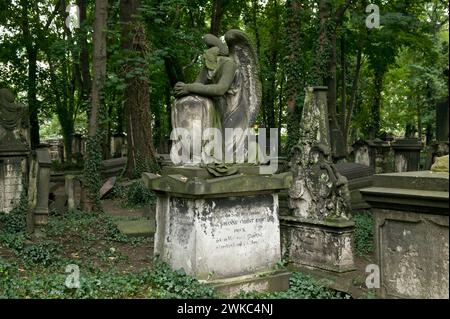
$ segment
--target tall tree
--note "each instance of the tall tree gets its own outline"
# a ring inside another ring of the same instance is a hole
[[[286,85],[285,89],[287,102],[287,126],[288,136],[286,148],[286,153],[289,154],[291,149],[299,140],[299,135],[302,104],[302,98],[305,78],[302,78],[303,70],[302,53],[302,38],[301,33],[303,20],[304,2],[299,0],[287,0],[285,5],[286,9],[285,39],[284,44],[286,48],[285,70],[286,76]]]
[[[58,11],[60,3],[57,0],[53,11],[48,18],[43,27],[41,24],[41,19],[39,6],[30,6],[33,4],[26,0],[20,0],[21,10],[20,24],[22,33],[22,38],[27,55],[28,63],[28,83],[27,96],[29,112],[31,147],[35,148],[40,144],[39,129],[39,105],[37,97],[37,87],[38,69],[37,64],[39,51],[40,47],[39,46],[43,39],[47,36],[50,26]]]
[[[106,34],[108,7],[108,0],[96,0],[95,4],[93,43],[93,74],[90,115],[88,129],[88,134],[86,158],[84,170],[84,182],[86,187],[87,197],[84,198],[84,209],[88,211],[96,211],[101,210],[99,198],[99,192],[101,184],[101,178],[100,171],[102,158],[101,145],[104,135],[105,113],[104,96],[103,91],[105,83],[106,73]]]
[[[127,150],[128,154],[128,159],[126,172],[129,177],[142,173],[143,170],[150,170],[154,168],[156,163],[155,151],[153,145],[150,109],[149,85],[148,80],[146,57],[148,49],[144,26],[137,20],[138,9],[140,5],[140,0],[120,0],[120,13],[122,25],[121,45],[126,58],[125,75],[127,84],[125,89],[124,96],[125,110],[124,114],[126,125],[128,146]]]
[[[345,143],[343,124],[344,119],[343,114],[338,114],[337,105],[337,38],[338,28],[342,25],[345,12],[351,4],[352,0],[346,0],[336,8],[332,0],[319,0],[318,4],[320,21],[319,46],[316,63],[317,84],[322,84],[328,87],[328,111],[330,118],[330,128],[332,141],[333,155],[338,158],[345,158],[347,154],[347,147]]]

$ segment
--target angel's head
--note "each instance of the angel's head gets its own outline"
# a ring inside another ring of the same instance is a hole
[[[216,70],[218,65],[219,48],[215,47],[212,47],[204,51],[203,57],[204,63],[206,67],[210,70]]]
[[[212,34],[206,34],[203,39],[208,48],[204,53],[203,56],[205,64],[208,69],[215,70],[218,65],[218,58],[221,56],[229,56],[229,51],[228,46],[216,36]]]

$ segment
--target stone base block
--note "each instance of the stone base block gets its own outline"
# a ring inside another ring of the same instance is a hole
[[[278,217],[278,195],[264,194],[241,197],[198,199],[183,198],[167,196],[163,197],[159,196],[157,204],[157,232],[155,238],[155,252],[175,270],[183,268],[187,274],[194,275],[200,279],[213,278],[227,278],[271,269],[281,260],[280,245],[280,237]]]
[[[229,278],[224,280],[210,281],[206,281],[204,282],[212,284],[217,292],[222,295],[229,297],[233,297],[242,292],[277,292],[284,291],[289,289],[289,281],[291,273],[286,271],[272,271],[274,272],[259,273],[251,275]]]
[[[290,260],[293,264],[323,269],[336,272],[345,272],[354,270],[353,248],[352,237],[354,225],[353,221],[340,220],[328,221],[313,221],[296,217],[284,216],[280,218],[281,225],[282,243],[283,255],[288,255]]]
[[[375,241],[377,264],[380,268],[380,284],[381,296],[385,298],[434,298],[449,299],[449,174],[442,172],[421,171],[379,175],[375,176],[373,187],[361,190],[365,200],[369,202],[373,209],[375,224]]]
[[[237,175],[208,179],[178,175],[158,176],[146,173],[143,178],[147,186],[157,193],[155,248],[155,253],[175,270],[184,269],[185,273],[196,277],[201,280],[224,280],[244,276],[253,276],[275,270],[281,259],[278,192],[287,188],[292,178],[290,174],[280,174],[271,176],[255,175]]]

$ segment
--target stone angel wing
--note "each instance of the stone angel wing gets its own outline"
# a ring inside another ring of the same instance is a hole
[[[259,76],[259,68],[257,55],[247,35],[239,30],[234,29],[227,31],[224,37],[229,49],[229,54],[236,62],[243,80],[246,95],[245,98],[248,106],[247,111],[248,126],[250,127],[254,124],[260,108],[262,92]]]

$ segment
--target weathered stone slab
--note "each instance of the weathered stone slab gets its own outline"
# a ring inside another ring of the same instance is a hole
[[[112,188],[113,189],[116,182],[117,177],[116,176],[112,176],[114,177],[109,178],[102,186],[100,190],[100,198],[102,199],[111,192]]]
[[[274,272],[259,273],[251,275],[236,277],[229,279],[210,281],[208,283],[212,284],[215,289],[218,293],[227,297],[233,297],[242,292],[275,292],[284,291],[289,289],[289,284],[290,272],[284,271],[272,271]]]
[[[376,175],[374,187],[361,190],[364,198],[372,206],[375,220],[375,236],[377,263],[380,267],[381,281],[381,296],[386,297],[411,298],[449,298],[449,269],[448,265],[449,251],[449,212],[448,173],[434,173],[429,171]]]
[[[37,193],[37,199],[36,206],[34,210],[34,222],[36,226],[43,226],[48,223],[49,207],[49,198],[50,176],[50,172],[51,162],[48,147],[42,146],[36,150],[36,160],[38,164]]]
[[[134,220],[116,221],[115,223],[121,233],[127,236],[132,237],[152,237],[155,233],[155,224],[150,221],[146,219],[140,220]]]
[[[19,201],[21,195],[24,187],[23,182],[26,178],[27,171],[27,158],[28,154],[24,153],[22,157],[14,156],[16,157],[4,157],[0,155],[0,212],[9,213]]]

